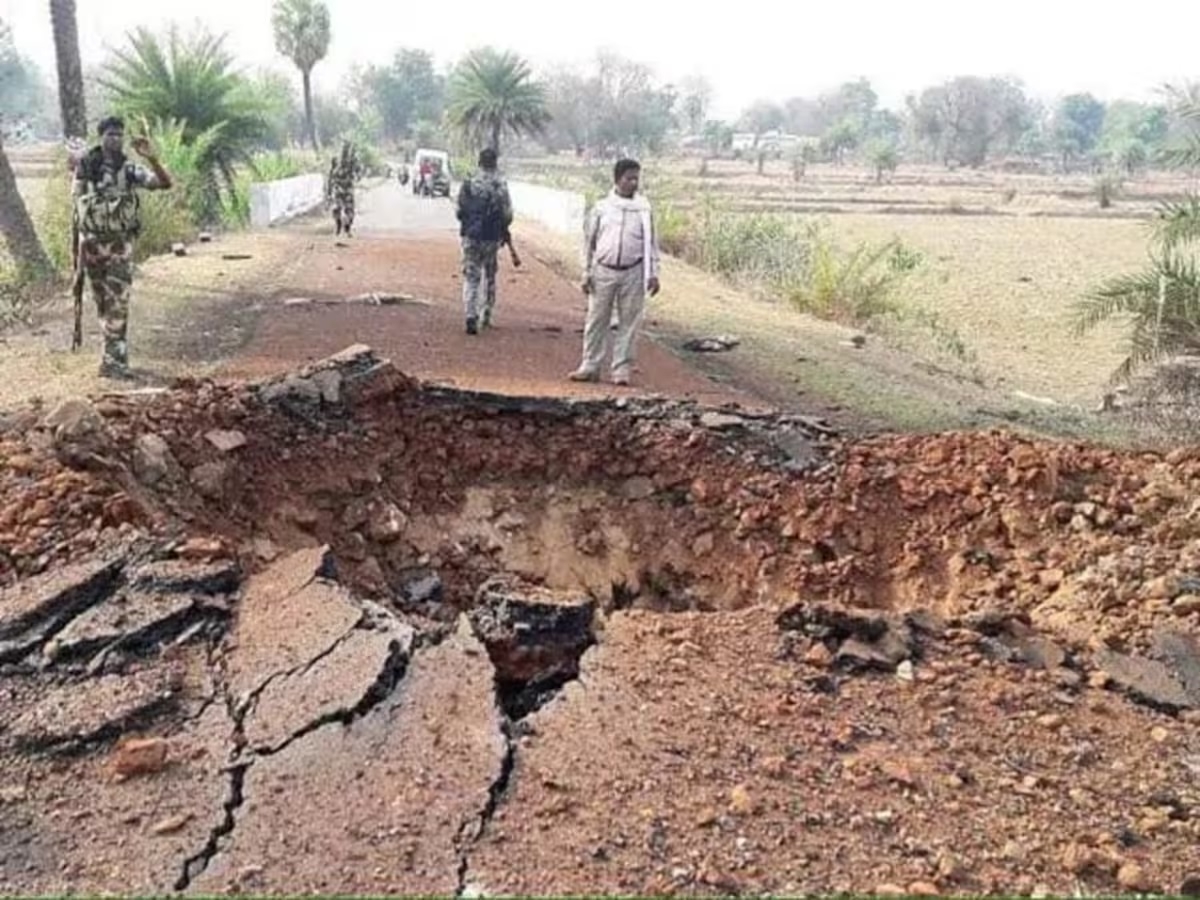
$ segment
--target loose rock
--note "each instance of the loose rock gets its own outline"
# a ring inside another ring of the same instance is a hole
[[[168,763],[169,744],[166,740],[158,738],[127,740],[118,745],[111,763],[112,770],[117,777],[123,779],[156,774],[165,769]]]
[[[246,445],[247,441],[245,434],[237,430],[210,430],[204,438],[221,453],[230,453]]]
[[[138,478],[146,484],[153,486],[170,477],[179,470],[179,466],[173,456],[167,443],[159,434],[145,434],[138,437],[135,443],[134,470]]]

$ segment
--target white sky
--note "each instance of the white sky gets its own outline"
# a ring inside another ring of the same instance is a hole
[[[352,64],[387,61],[399,46],[420,46],[433,52],[439,64],[452,62],[469,48],[485,44],[517,50],[539,65],[589,58],[601,46],[652,65],[662,81],[703,72],[716,88],[715,114],[732,115],[755,99],[814,94],[860,75],[870,78],[886,104],[898,106],[906,93],[959,74],[1012,75],[1021,78],[1030,92],[1044,99],[1084,89],[1104,98],[1148,99],[1162,82],[1200,79],[1200,56],[1193,51],[1200,28],[1200,0],[1143,0],[1133,6],[1114,3],[1107,11],[1095,0],[1017,0],[983,4],[975,0],[768,0],[737,3],[661,0],[580,3],[576,0],[442,0],[327,0],[334,27],[330,55],[313,73],[318,89],[333,89]],[[77,0],[84,64],[102,60],[105,46],[120,42],[130,27],[201,21],[214,30],[230,32],[230,47],[248,66],[284,65],[274,53],[270,28],[270,0]],[[18,46],[53,75],[53,50],[47,0],[0,0],[0,16],[12,25]]]

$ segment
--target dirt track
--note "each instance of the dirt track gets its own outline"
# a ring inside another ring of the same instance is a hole
[[[385,236],[363,235],[349,249],[317,244],[256,317],[253,337],[224,374],[279,373],[259,384],[191,380],[164,392],[115,396],[8,414],[0,433],[0,888],[2,893],[683,893],[1200,893],[1200,542],[1194,521],[1200,457],[1136,455],[987,434],[842,440],[811,419],[640,398],[517,397],[555,391],[575,352],[573,334],[527,330],[557,321],[551,302],[580,302],[544,269],[527,277],[546,291],[507,302],[501,329],[472,344],[457,328],[450,238],[431,234],[392,256]],[[419,384],[364,347],[297,372],[298,362],[368,333],[419,374],[507,390],[495,394]],[[700,377],[651,347],[642,375],[647,389],[711,396]],[[391,306],[343,302],[367,272],[413,298]]]

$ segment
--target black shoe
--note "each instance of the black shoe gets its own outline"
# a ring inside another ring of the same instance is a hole
[[[466,333],[469,335],[478,335],[477,319],[473,317],[466,319]]]
[[[101,363],[99,370],[99,375],[101,378],[125,381],[131,381],[136,380],[135,374],[131,371],[127,365],[106,361]]]

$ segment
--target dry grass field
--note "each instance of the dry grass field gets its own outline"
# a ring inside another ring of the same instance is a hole
[[[904,304],[936,318],[962,340],[971,370],[999,394],[1044,398],[1079,409],[1096,407],[1123,355],[1121,329],[1108,326],[1081,340],[1071,332],[1071,308],[1102,280],[1139,266],[1146,256],[1146,220],[1160,200],[1178,195],[1191,186],[1187,178],[1152,172],[1123,182],[1110,209],[1100,209],[1094,174],[1046,175],[904,166],[878,184],[874,173],[860,167],[810,166],[798,181],[785,161],[769,162],[761,176],[751,161],[708,161],[702,174],[699,159],[648,161],[645,173],[646,188],[678,212],[702,207],[743,214],[778,213],[821,219],[840,246],[898,240],[921,255],[921,263],[902,288]],[[555,158],[510,164],[515,176],[569,188],[597,191],[603,180],[603,168]]]

